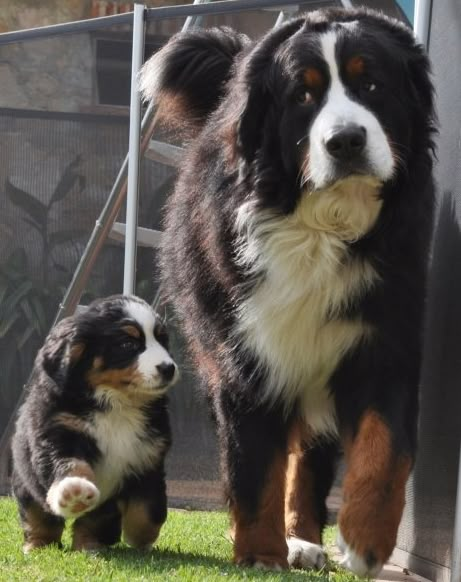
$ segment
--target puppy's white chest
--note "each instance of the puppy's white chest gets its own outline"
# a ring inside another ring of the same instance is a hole
[[[95,468],[96,484],[100,491],[102,501],[108,498],[119,490],[125,478],[131,474],[139,473],[148,468],[155,465],[162,453],[164,444],[162,438],[155,441],[146,438],[145,417],[139,409],[123,410],[115,408],[108,412],[96,413],[94,418],[93,435],[101,452],[101,457]]]

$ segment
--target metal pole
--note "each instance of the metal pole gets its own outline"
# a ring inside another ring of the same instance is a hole
[[[106,203],[99,217],[96,221],[95,226],[69,286],[61,303],[53,325],[59,322],[62,318],[72,314],[75,310],[82,293],[85,288],[90,272],[119,212],[127,191],[127,176],[129,156],[127,155],[121,167]],[[141,128],[142,139],[140,149],[142,155],[148,147],[155,123],[154,107],[151,103],[145,112]]]
[[[124,271],[123,294],[135,294],[137,244],[137,234],[139,191],[141,120],[141,99],[138,87],[138,75],[143,63],[144,55],[145,19],[145,6],[141,4],[134,4],[133,27],[132,60],[129,143],[126,218]]]
[[[424,45],[426,49],[428,49],[429,43],[432,0],[416,0],[415,3],[414,30],[415,35],[419,42]]]
[[[460,458],[458,470],[458,474],[457,497],[455,515],[454,530],[452,552],[451,575],[450,582],[461,582],[461,451],[460,453]]]
[[[61,302],[53,325],[57,324],[61,319],[74,313],[85,287],[91,271],[99,253],[102,248],[119,212],[127,191],[127,178],[129,155],[127,155],[123,163],[104,207],[99,217],[96,221],[95,226],[71,281]],[[143,117],[141,128],[141,142],[140,153],[144,154],[148,147],[155,125],[155,104],[150,103]],[[182,30],[195,25],[199,16],[185,23]]]

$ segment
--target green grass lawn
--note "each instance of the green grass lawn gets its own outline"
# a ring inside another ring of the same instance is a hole
[[[35,551],[27,555],[22,554],[22,533],[19,526],[15,503],[12,499],[0,498],[0,581],[34,582],[62,581],[67,580],[88,582],[96,580],[121,581],[181,580],[198,582],[224,579],[230,582],[244,580],[285,581],[305,581],[356,582],[358,578],[340,571],[330,564],[328,570],[310,574],[297,570],[278,574],[239,568],[231,565],[231,544],[227,537],[228,521],[227,514],[220,512],[194,512],[170,510],[167,522],[162,530],[156,547],[151,554],[144,554],[121,544],[112,549],[96,554],[88,554],[70,551],[68,533],[65,534],[63,551],[54,547]],[[327,533],[327,546],[334,538],[334,531],[331,527]]]

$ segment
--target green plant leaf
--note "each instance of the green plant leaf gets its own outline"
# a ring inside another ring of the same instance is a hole
[[[64,199],[74,186],[77,181],[78,181],[81,188],[81,175],[76,171],[81,162],[81,155],[77,155],[66,167],[54,191],[48,206],[50,207],[56,202]]]
[[[2,373],[2,379],[9,379],[9,384],[11,381],[11,377],[18,359],[18,350],[14,346],[8,345],[8,349],[2,349],[3,346],[0,343],[0,352],[2,355],[0,362]],[[10,386],[5,383],[5,387],[9,390],[11,390],[13,386]],[[4,339],[3,341],[5,344],[6,342]]]
[[[31,280],[24,280],[15,290],[4,302],[1,306],[0,315],[0,320],[7,316],[11,313],[16,311],[17,307],[22,300],[31,290],[34,286]]]
[[[0,318],[0,338],[4,338],[15,322],[19,319],[20,315],[19,311],[11,311],[5,314],[5,317]],[[13,348],[9,345],[9,349]]]
[[[8,280],[2,277],[0,279],[0,306],[1,306],[5,298],[9,288]]]
[[[34,328],[36,332],[40,335],[41,331],[40,327],[40,323],[37,318],[31,305],[25,298],[20,303],[20,307],[28,323]]]
[[[25,330],[21,337],[17,340],[17,345],[18,349],[23,349],[25,345],[29,340],[32,336],[34,334],[35,330],[33,326],[28,326]]]
[[[76,229],[70,230],[58,231],[54,232],[49,235],[49,243],[50,249],[57,245],[72,241],[76,238],[79,238],[86,234],[86,231],[82,229]]]
[[[11,202],[29,214],[36,222],[44,227],[47,220],[48,209],[46,205],[30,194],[15,186],[7,178],[5,185],[7,195]]]
[[[23,215],[22,220],[33,227],[43,236],[44,234],[44,227],[38,223],[32,218]]]
[[[36,317],[40,324],[40,329],[42,334],[45,334],[48,330],[49,325],[48,324],[47,319],[44,308],[42,303],[38,297],[32,294],[31,301],[32,305],[33,305]]]
[[[53,262],[53,268],[57,271],[64,274],[69,275],[70,273],[70,269],[69,269],[63,265],[54,261]]]

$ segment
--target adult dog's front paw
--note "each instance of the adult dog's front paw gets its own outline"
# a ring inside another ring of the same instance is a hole
[[[66,477],[60,481],[54,483],[50,488],[47,495],[47,502],[53,512],[65,518],[75,518],[93,509],[98,505],[100,494],[96,486],[90,480],[80,477]]]
[[[271,571],[280,571],[285,570],[289,567],[287,561],[281,558],[275,556],[267,555],[255,555],[253,556],[247,556],[239,558],[235,558],[235,563],[240,566],[248,567],[252,567],[260,570]]]
[[[326,565],[326,555],[322,547],[322,546],[294,537],[287,538],[288,552],[288,562],[291,567],[305,569],[320,569]]]
[[[361,577],[368,577],[372,578],[376,577],[383,567],[383,563],[378,561],[371,550],[367,554],[362,556],[348,545],[340,533],[338,533],[337,544],[343,555],[340,564],[342,567]]]

